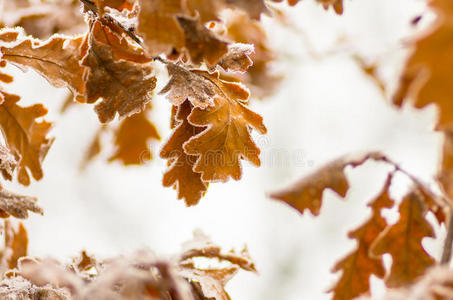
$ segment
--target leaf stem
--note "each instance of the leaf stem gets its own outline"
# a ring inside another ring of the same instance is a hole
[[[444,243],[440,264],[449,264],[451,260],[452,253],[453,239],[453,218],[450,209],[450,213],[448,217],[447,226],[447,234]]]

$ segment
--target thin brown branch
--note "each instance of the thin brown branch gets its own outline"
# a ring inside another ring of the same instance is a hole
[[[447,225],[447,234],[444,243],[441,259],[440,264],[449,264],[451,260],[452,253],[453,239],[453,218],[451,214],[450,214],[448,218]]]

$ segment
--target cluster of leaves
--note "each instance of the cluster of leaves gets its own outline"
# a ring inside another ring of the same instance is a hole
[[[50,300],[107,299],[130,300],[146,299],[163,300],[226,300],[231,299],[225,289],[225,285],[240,269],[252,272],[256,272],[255,266],[248,253],[246,248],[238,254],[233,251],[224,252],[201,232],[195,232],[194,239],[184,244],[181,253],[171,259],[159,259],[149,251],[140,251],[126,257],[119,257],[98,261],[83,251],[80,257],[75,258],[71,264],[64,265],[55,260],[26,257],[28,240],[26,231],[20,222],[18,229],[9,221],[5,221],[5,245],[3,250],[0,254],[0,266],[5,273],[4,277],[0,282],[0,298],[5,299],[21,299],[26,300],[37,299]],[[199,258],[207,259],[210,263],[200,266]]]
[[[421,243],[424,237],[434,237],[434,231],[426,216],[429,211],[434,214],[439,224],[447,224],[450,231],[452,230],[453,164],[453,107],[451,103],[453,70],[453,62],[450,49],[453,42],[453,4],[447,0],[432,0],[429,5],[437,14],[436,22],[418,37],[414,41],[414,51],[409,57],[401,76],[399,87],[393,96],[393,103],[400,108],[405,102],[412,101],[417,108],[422,108],[429,104],[437,104],[439,118],[436,125],[436,130],[441,131],[445,137],[442,162],[437,179],[442,191],[441,195],[436,195],[424,184],[382,154],[373,153],[357,158],[341,158],[330,163],[311,175],[302,179],[289,188],[275,193],[271,196],[292,206],[302,214],[307,210],[317,217],[320,213],[324,189],[331,189],[342,197],[346,196],[349,186],[344,170],[347,166],[356,167],[370,159],[386,163],[394,166],[394,171],[390,172],[381,192],[368,205],[371,209],[371,216],[365,223],[349,233],[349,238],[356,240],[357,246],[353,251],[334,266],[333,272],[342,272],[338,282],[330,290],[333,294],[333,299],[353,299],[370,293],[370,275],[383,279],[389,288],[401,288],[391,292],[384,299],[453,299],[451,273],[447,267],[435,267],[431,270],[436,264],[449,262],[451,253],[451,231],[447,237],[442,261],[438,262],[425,251]],[[391,196],[389,191],[393,177],[396,172],[401,172],[412,180],[413,187],[399,204],[399,220],[390,226],[380,212],[395,206],[395,201]],[[388,271],[383,263],[382,255],[387,253],[392,256],[392,266]],[[380,89],[383,81],[378,81]]]
[[[237,180],[241,178],[241,160],[246,159],[255,165],[260,165],[259,150],[250,136],[252,128],[263,134],[267,131],[261,117],[245,106],[250,95],[247,84],[258,98],[269,94],[279,78],[271,72],[270,64],[276,56],[267,45],[266,33],[260,25],[261,14],[272,15],[272,2],[283,2],[276,0],[232,1],[190,0],[154,1],[124,0],[107,1],[75,0],[52,1],[48,0],[5,0],[0,22],[4,29],[0,31],[0,59],[2,66],[11,63],[24,69],[31,68],[48,80],[54,87],[66,87],[73,93],[63,106],[64,110],[75,100],[80,103],[95,104],[94,108],[102,124],[86,154],[84,165],[102,151],[102,136],[107,132],[113,133],[115,148],[108,161],[118,160],[125,165],[143,164],[152,157],[148,145],[152,140],[160,140],[160,136],[149,117],[151,106],[150,102],[156,92],[156,66],[164,64],[171,79],[159,93],[165,94],[173,106],[171,125],[174,130],[170,138],[159,155],[168,161],[168,170],[164,173],[163,185],[176,188],[179,199],[184,199],[187,205],[195,205],[205,193],[210,182]],[[1,87],[1,109],[5,115],[0,124],[6,144],[18,162],[18,181],[27,186],[30,182],[29,172],[38,181],[42,176],[41,164],[53,140],[47,136],[51,123],[34,121],[46,114],[45,108],[39,104],[25,108],[18,105],[19,96],[7,94]],[[342,13],[342,0],[317,0],[326,8],[333,7],[337,13]],[[0,79],[7,84],[14,79],[10,76],[1,72]],[[118,114],[120,122],[112,122]],[[291,0],[288,4],[295,5],[298,1]]]

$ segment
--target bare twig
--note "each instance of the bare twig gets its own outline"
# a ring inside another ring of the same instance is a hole
[[[444,243],[440,264],[449,264],[451,260],[452,253],[453,239],[453,218],[451,214],[448,216],[447,227],[447,234]]]

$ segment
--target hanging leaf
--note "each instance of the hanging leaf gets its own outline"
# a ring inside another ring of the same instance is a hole
[[[4,92],[0,92],[0,98],[3,98],[3,102],[0,106],[0,128],[6,141],[7,146],[11,150],[18,162],[18,180],[22,185],[30,185],[30,179],[29,172],[35,180],[40,180],[43,176],[42,163],[54,139],[46,137],[52,125],[52,124],[44,121],[36,123],[36,119],[44,116],[48,112],[40,103],[29,107],[22,107],[17,104],[21,97]]]
[[[374,275],[379,278],[384,278],[385,274],[385,270],[382,257],[375,258],[370,256],[370,248],[372,244],[378,236],[387,226],[387,222],[381,215],[382,208],[391,208],[394,203],[389,194],[389,189],[392,178],[390,174],[382,190],[375,200],[368,205],[372,210],[372,216],[362,225],[354,231],[349,232],[348,237],[357,241],[356,249],[347,256],[338,262],[333,268],[333,272],[342,271],[340,279],[330,291],[334,293],[333,300],[348,300],[353,299],[370,291],[370,276]]]
[[[5,29],[0,32],[0,40],[7,43],[0,43],[0,58],[15,64],[26,67],[30,67],[47,79],[50,83],[56,87],[68,87],[76,95],[83,95],[85,92],[85,84],[83,80],[84,67],[78,63],[81,57],[80,48],[84,37],[77,37],[73,38],[60,36],[54,36],[46,41],[41,42],[28,38],[24,38],[18,29]]]
[[[96,40],[97,35],[96,31],[102,28],[101,24],[95,23],[86,41],[88,48],[86,54],[81,62],[83,66],[88,67],[83,77],[86,83],[86,103],[95,103],[100,97],[102,100],[95,106],[95,110],[98,115],[100,122],[105,123],[112,121],[117,113],[122,117],[126,117],[143,110],[152,97],[152,92],[156,85],[156,79],[153,75],[153,70],[148,64],[140,64],[129,61],[121,60],[115,60],[115,52],[109,44],[103,43],[103,40]]]
[[[9,191],[0,186],[0,218],[6,218],[10,216],[21,219],[25,219],[28,218],[28,211],[36,213],[43,214],[43,209],[36,204],[37,200],[35,197],[26,196],[17,194]]]
[[[193,109],[189,101],[186,101],[179,106],[175,117],[177,124],[170,138],[162,148],[160,154],[161,158],[168,159],[169,165],[168,170],[164,173],[163,180],[164,187],[174,187],[177,191],[178,195],[178,199],[184,199],[186,204],[190,206],[197,204],[206,191],[208,184],[201,179],[201,174],[194,171],[193,168],[198,156],[186,154],[183,149],[184,143],[194,136],[200,133],[203,129],[192,125],[186,120]]]
[[[453,57],[450,50],[453,46],[453,22],[451,22],[453,15],[453,6],[449,0],[436,0],[430,2],[431,7],[435,10],[438,16],[437,22],[433,25],[419,37],[415,43],[415,49],[407,62],[405,67],[401,76],[399,88],[395,94],[393,100],[394,104],[401,106],[406,100],[413,99],[415,107],[420,108],[432,103],[436,104],[439,110],[438,127],[441,129],[453,124],[453,105],[451,99],[453,88],[452,80],[453,76]]]
[[[221,80],[218,73],[211,74],[201,71],[195,73],[206,79],[216,86],[216,98],[214,98],[214,105],[203,109],[195,107],[187,120],[196,127],[207,127],[202,132],[192,138],[184,144],[184,149],[187,154],[199,156],[194,166],[194,171],[201,173],[203,181],[227,181],[230,177],[238,181],[242,174],[239,160],[245,158],[258,167],[260,163],[259,155],[260,150],[253,141],[250,134],[252,128],[262,134],[266,134],[266,129],[262,121],[262,117],[248,109],[241,101],[247,100],[249,94],[241,85]]]
[[[160,137],[154,124],[150,122],[147,116],[148,109],[146,109],[140,113],[135,114],[123,120],[118,128],[115,132],[115,142],[116,148],[114,154],[109,159],[110,162],[117,160],[121,161],[125,165],[141,165],[152,159],[151,153],[148,144],[150,140],[160,140]]]
[[[314,215],[318,216],[320,212],[324,190],[328,188],[332,190],[342,197],[345,197],[349,187],[347,179],[344,173],[344,169],[348,166],[356,167],[363,164],[369,159],[380,160],[383,156],[378,153],[370,153],[357,158],[345,158],[345,157],[332,161],[317,171],[303,178],[294,184],[290,188],[271,194],[270,196],[275,199],[285,202],[303,214],[306,208]]]
[[[435,263],[434,259],[425,251],[422,245],[422,240],[426,237],[435,237],[433,227],[425,220],[426,208],[419,195],[416,191],[411,191],[403,200],[399,207],[400,217],[396,224],[387,227],[387,229],[380,234],[371,247],[371,253],[378,257],[386,253],[390,253],[393,262],[389,276],[385,279],[387,287],[400,287],[412,283],[419,277],[424,274],[427,269]]]

